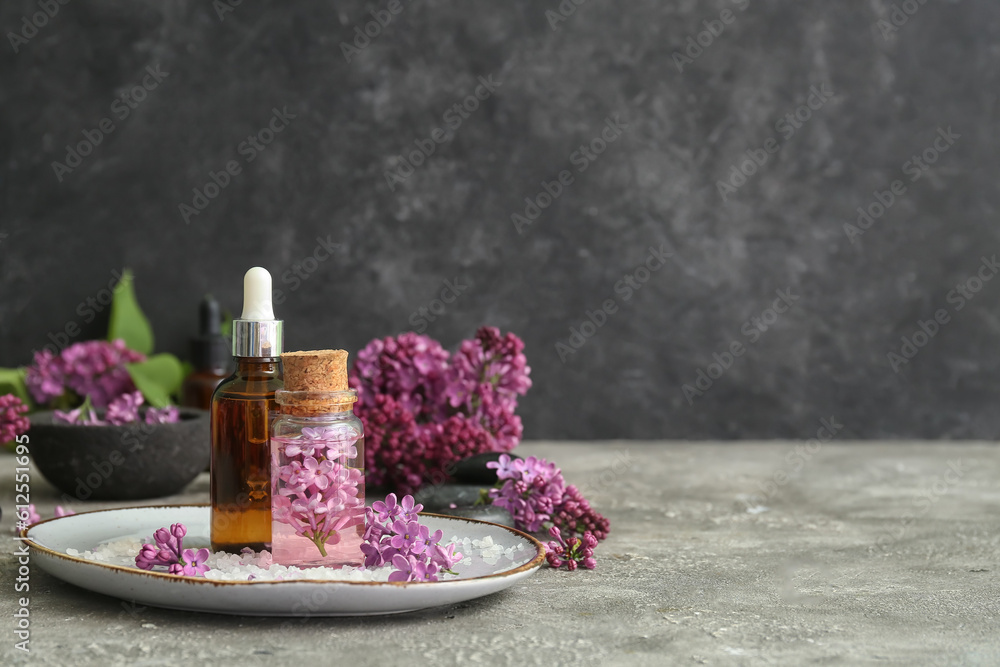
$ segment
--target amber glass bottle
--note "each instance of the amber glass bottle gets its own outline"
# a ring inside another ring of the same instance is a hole
[[[269,441],[271,419],[276,413],[275,390],[282,388],[282,322],[274,319],[271,303],[271,277],[265,269],[255,266],[244,276],[244,308],[241,317],[233,322],[233,353],[237,367],[235,373],[220,384],[212,397],[211,416],[212,461],[211,468],[211,541],[213,550],[239,553],[245,546],[257,551],[271,548],[271,503]]]
[[[211,541],[213,550],[238,553],[246,546],[258,551],[270,548],[271,534],[270,461],[269,436],[271,416],[276,414],[275,390],[282,388],[280,358],[237,358],[237,370],[217,388],[212,401],[212,464],[211,487],[212,509]]]
[[[227,340],[221,333],[221,320],[218,302],[209,295],[204,298],[199,307],[199,336],[191,341],[190,355],[194,371],[184,379],[181,390],[181,406],[210,410],[213,393],[218,385],[230,375],[232,364]]]

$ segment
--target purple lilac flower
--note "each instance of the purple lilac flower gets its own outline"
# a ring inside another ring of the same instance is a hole
[[[438,581],[437,575],[440,570],[439,566],[433,562],[422,562],[413,556],[405,556],[401,554],[395,554],[392,559],[392,564],[396,570],[389,575],[388,581],[396,581],[400,582],[413,581]]]
[[[205,563],[210,555],[210,551],[206,548],[201,548],[196,552],[192,549],[185,549],[183,552],[183,562],[173,563],[169,565],[168,573],[188,576],[202,576],[211,568]]]
[[[548,532],[555,540],[548,542],[547,547],[546,559],[551,567],[559,568],[565,565],[571,572],[581,565],[587,569],[595,569],[596,561],[593,555],[594,549],[598,543],[598,539],[588,531],[583,534],[582,538],[571,537],[567,540],[562,537],[560,529],[553,525]]]
[[[64,365],[61,358],[48,350],[43,350],[34,353],[34,357],[32,365],[28,367],[25,377],[25,383],[36,403],[45,404],[62,396],[65,391],[65,378]]]
[[[179,409],[175,406],[171,405],[164,408],[147,408],[144,420],[146,424],[154,424],[175,423],[179,421]]]
[[[454,574],[451,568],[463,558],[462,553],[455,554],[455,544],[441,545],[442,531],[438,530],[431,534],[428,527],[418,523],[417,514],[422,509],[422,505],[415,503],[411,496],[406,496],[398,503],[395,494],[389,494],[384,501],[376,501],[370,508],[366,508],[366,528],[361,549],[365,556],[365,568],[373,568],[392,563],[395,569],[388,581],[437,581],[440,572]],[[404,513],[412,513],[412,520],[404,519]]]
[[[210,554],[208,549],[203,548],[196,552],[192,549],[183,549],[183,538],[187,532],[186,526],[180,523],[159,529],[154,532],[154,538],[155,544],[144,544],[135,560],[137,567],[146,570],[151,570],[159,566],[166,566],[169,573],[190,576],[201,576],[211,568],[205,562]]]
[[[26,433],[30,425],[29,419],[23,415],[28,411],[28,407],[16,396],[12,394],[0,395],[0,443],[9,442]]]
[[[523,465],[512,463],[508,455],[504,454],[499,457],[499,461],[488,463],[487,466],[498,470],[498,478],[502,484],[488,492],[493,504],[508,510],[514,519],[516,528],[530,532],[536,532],[542,528],[542,524],[550,521],[551,515],[558,503],[562,500],[565,488],[565,482],[559,468],[544,459],[529,457],[523,460]]]
[[[61,397],[69,390],[81,397],[90,397],[94,407],[99,408],[107,407],[112,401],[123,393],[136,391],[125,365],[129,363],[143,361],[145,356],[126,347],[121,339],[112,342],[90,341],[75,343],[66,348],[58,355],[46,350],[35,353],[32,365],[28,367],[25,382],[34,399],[41,404],[47,404]]]
[[[558,527],[572,535],[581,535],[589,531],[597,540],[605,540],[610,530],[610,522],[592,507],[575,485],[567,485],[562,500],[557,505],[551,514],[551,519],[554,526]]]
[[[478,418],[493,435],[497,442],[496,451],[509,451],[520,441],[522,430],[521,421],[514,413],[519,395],[524,395],[531,386],[530,373],[523,350],[524,343],[511,332],[502,337],[496,327],[480,327],[474,339],[462,341],[458,351],[452,357],[447,376],[445,395],[450,406],[454,408],[463,408],[464,413]]]
[[[142,394],[138,391],[124,393],[113,399],[109,405],[105,413],[105,421],[111,425],[122,425],[135,422],[138,420],[139,407],[143,404],[144,400]]]
[[[447,367],[449,355],[438,342],[429,337],[410,332],[394,337],[373,340],[359,352],[354,364],[351,387],[358,391],[358,406],[374,408],[374,397],[378,394],[392,395],[404,409],[414,414],[419,414],[426,409],[433,410]]]
[[[67,412],[65,411],[55,410],[53,416],[53,423],[59,423],[85,425],[105,425],[105,421],[100,420],[91,404],[89,396],[84,401],[83,405]]]
[[[358,455],[355,433],[346,429],[331,426],[317,429],[305,428],[298,437],[276,437],[272,439],[275,449],[273,464],[278,473],[272,480],[272,520],[292,526],[297,534],[313,542],[322,556],[326,556],[326,545],[339,543],[342,531],[361,524],[364,504],[362,492],[363,474],[360,469],[349,466]]]
[[[518,396],[524,394],[531,384],[521,341],[511,333],[503,337],[497,328],[482,327],[472,340],[464,341],[456,353],[451,355],[432,339],[412,333],[374,340],[359,353],[351,370],[350,383],[360,396],[354,410],[364,424],[366,435],[365,465],[370,483],[388,485],[402,492],[410,492],[429,482],[437,483],[447,479],[449,464],[475,454],[493,451],[508,451],[520,441],[523,429],[520,420],[515,414]]]

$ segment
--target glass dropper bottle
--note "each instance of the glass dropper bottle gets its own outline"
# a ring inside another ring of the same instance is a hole
[[[212,398],[211,417],[212,458],[211,471],[211,542],[213,550],[238,553],[245,547],[258,551],[271,548],[271,515],[269,437],[271,418],[276,413],[275,390],[282,388],[282,322],[274,318],[271,300],[271,276],[264,268],[254,266],[244,276],[244,307],[241,318],[233,321],[233,354],[236,364],[236,371],[218,386]]]

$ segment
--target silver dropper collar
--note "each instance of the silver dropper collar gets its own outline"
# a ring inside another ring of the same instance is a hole
[[[233,357],[279,357],[283,351],[283,320],[246,320],[241,319],[233,321]]]

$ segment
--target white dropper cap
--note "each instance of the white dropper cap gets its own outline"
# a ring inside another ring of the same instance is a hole
[[[275,320],[272,305],[271,277],[268,271],[261,267],[253,267],[247,271],[244,277],[244,299],[241,320]]]
[[[282,321],[274,319],[271,290],[272,281],[269,272],[261,267],[253,267],[244,275],[244,305],[241,318],[233,321],[233,356],[238,357],[278,357],[282,353],[283,325]]]

